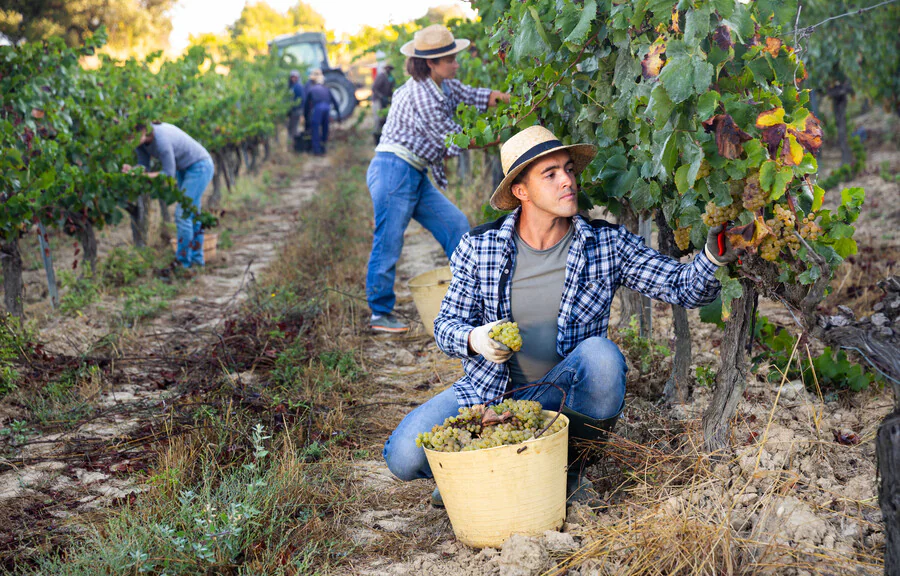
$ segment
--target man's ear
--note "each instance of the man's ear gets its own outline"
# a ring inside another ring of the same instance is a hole
[[[518,199],[523,203],[528,199],[528,193],[527,189],[523,183],[519,182],[512,185],[510,189],[511,193]]]

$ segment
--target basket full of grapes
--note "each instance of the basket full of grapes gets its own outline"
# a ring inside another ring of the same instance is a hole
[[[559,530],[565,518],[568,419],[559,412],[544,410],[538,402],[523,400],[505,400],[492,406],[479,405],[461,408],[458,414],[418,436],[417,445],[423,447],[456,536],[461,542],[474,547],[498,547],[512,534],[541,535],[545,530]]]

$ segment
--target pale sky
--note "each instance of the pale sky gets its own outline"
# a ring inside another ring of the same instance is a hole
[[[306,0],[304,1],[325,18],[327,28],[334,30],[338,36],[344,33],[354,33],[363,25],[380,26],[393,23],[400,23],[423,16],[430,6],[458,5],[468,14],[474,15],[469,3],[461,0]],[[171,50],[179,52],[187,45],[189,34],[220,33],[237,19],[247,0],[182,0],[172,13],[173,29],[170,38]],[[266,0],[275,10],[284,11],[295,4],[297,0]]]

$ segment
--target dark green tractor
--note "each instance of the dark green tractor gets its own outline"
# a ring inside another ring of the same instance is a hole
[[[276,38],[268,43],[270,52],[277,50],[281,56],[290,56],[295,64],[306,67],[307,73],[311,70],[317,68],[321,69],[325,78],[325,84],[333,94],[339,105],[341,118],[349,118],[358,103],[355,94],[356,88],[340,68],[332,68],[328,62],[326,37],[324,33],[318,32],[300,32],[300,33],[284,35]]]

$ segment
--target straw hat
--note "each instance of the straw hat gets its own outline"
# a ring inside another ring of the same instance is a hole
[[[574,166],[574,170],[577,176],[588,165],[597,153],[597,147],[587,144],[563,145],[552,132],[541,126],[532,126],[513,136],[500,147],[501,163],[505,176],[503,180],[494,192],[490,201],[491,206],[498,210],[512,210],[520,204],[520,200],[513,195],[510,188],[513,181],[531,163],[535,160],[558,151],[565,150],[570,153]]]
[[[469,46],[470,41],[466,39],[455,39],[452,33],[443,25],[435,24],[422,29],[416,32],[413,40],[408,42],[401,47],[400,52],[407,56],[428,59],[434,59],[460,52]]]
[[[321,69],[316,68],[312,70],[309,75],[309,80],[317,84],[324,84],[324,75]]]

